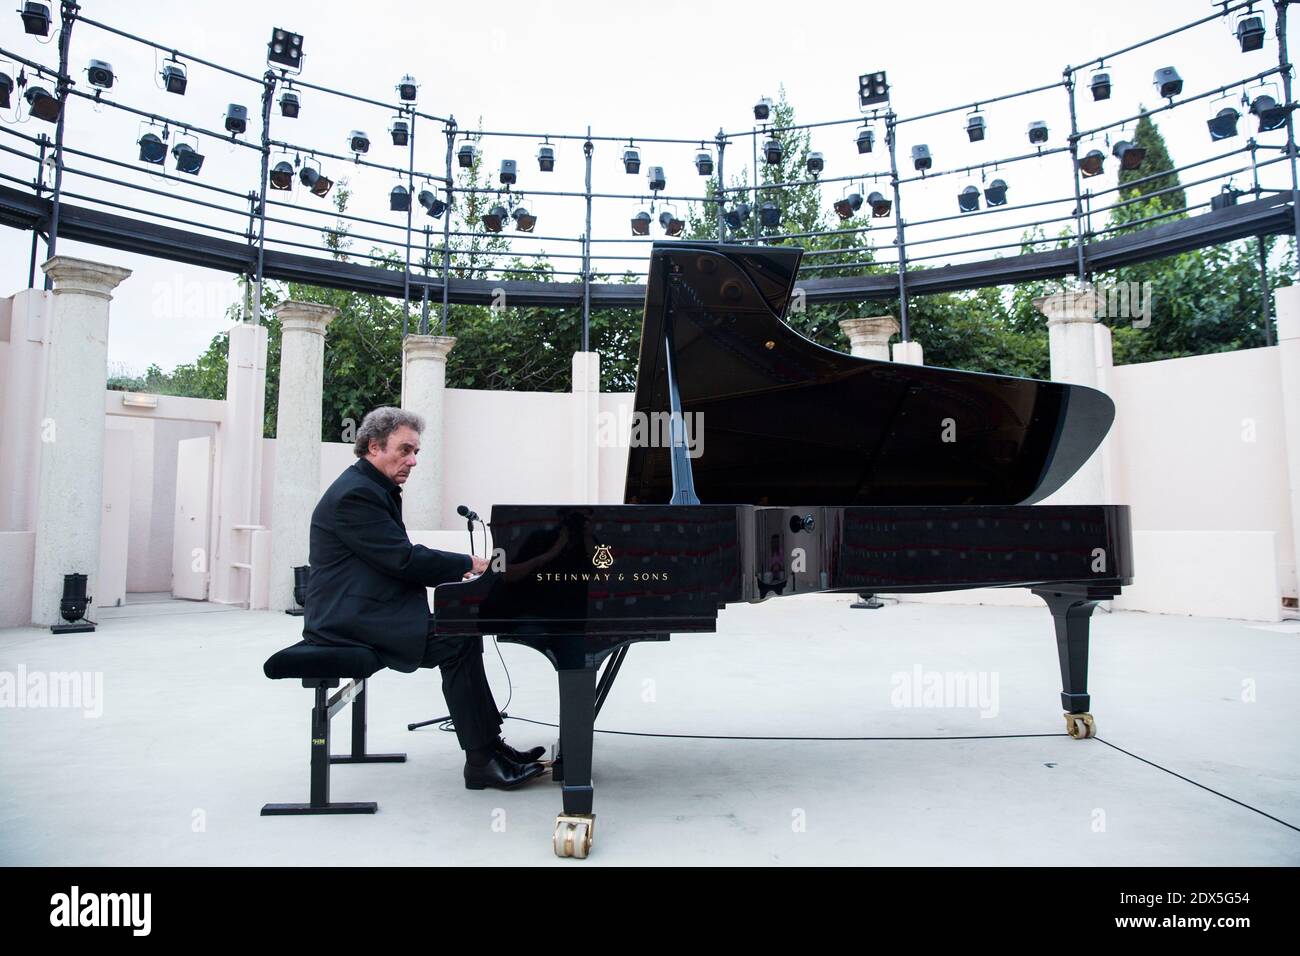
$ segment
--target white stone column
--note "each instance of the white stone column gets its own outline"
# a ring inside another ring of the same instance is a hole
[[[1283,401],[1283,420],[1286,448],[1294,565],[1300,578],[1300,286],[1293,285],[1275,290],[1277,346]],[[1300,581],[1283,583],[1290,583],[1300,587]]]
[[[1051,378],[1055,381],[1103,389],[1098,364],[1098,337],[1096,329],[1098,310],[1098,300],[1094,289],[1089,285],[1082,288],[1034,298],[1033,305],[1047,317],[1048,328]],[[1063,488],[1049,498],[1054,503],[1104,503],[1108,501],[1103,458],[1099,450],[1082,466]]]
[[[268,332],[264,324],[240,323],[229,329],[227,380],[224,412],[214,452],[213,518],[209,538],[211,545],[209,600],[219,603],[244,604],[249,601],[250,569],[235,566],[250,563],[250,532],[234,529],[262,525],[263,453]]]
[[[440,530],[443,526],[442,507],[444,467],[444,412],[447,357],[457,340],[449,336],[408,334],[403,341],[402,352],[403,361],[401,407],[420,415],[425,422],[417,468],[413,469],[403,488],[403,522],[409,530]]]
[[[923,350],[921,344],[914,340],[894,343],[892,347],[892,360],[896,363],[920,366],[924,364]]]
[[[320,495],[320,471],[324,349],[327,325],[337,316],[336,308],[314,303],[285,301],[273,310],[282,328],[276,434],[276,447],[271,519],[271,560],[268,601],[270,610],[282,610],[297,606],[293,599],[293,567],[308,564],[310,519]]]
[[[53,302],[53,293],[33,289],[19,292],[0,304],[0,325],[7,324],[7,329],[0,328],[0,418],[5,423],[0,432],[0,514],[0,532],[28,532],[34,530],[38,489],[38,479],[41,445],[41,423],[46,371],[46,345]],[[30,602],[25,601],[22,612],[25,624]]]
[[[572,380],[573,406],[572,431],[573,452],[571,460],[572,502],[577,503],[596,503],[599,499],[599,460],[598,431],[600,368],[600,355],[596,352],[574,352],[572,359]]]
[[[59,606],[65,573],[82,573],[88,575],[87,594],[93,597],[98,581],[105,437],[104,395],[107,367],[107,341],[111,291],[132,273],[125,268],[57,255],[44,263],[42,269],[53,281],[53,309],[50,323],[42,417],[31,613],[32,624],[46,627],[60,622]]]
[[[897,320],[891,315],[873,317],[853,318],[839,321],[839,325],[850,342],[852,356],[882,361],[890,361],[889,341],[892,336],[898,333],[900,328]]]

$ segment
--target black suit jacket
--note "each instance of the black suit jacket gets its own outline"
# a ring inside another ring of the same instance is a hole
[[[429,631],[429,613],[426,588],[459,580],[472,567],[469,555],[442,552],[411,543],[401,518],[401,488],[365,459],[359,459],[331,484],[314,510],[311,520],[309,558],[310,570],[304,609],[304,639],[313,644],[369,646],[375,650],[386,667],[405,672],[414,671],[423,657]]]

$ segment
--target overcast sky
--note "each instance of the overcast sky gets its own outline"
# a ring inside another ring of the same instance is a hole
[[[249,74],[261,75],[269,30],[279,25],[305,34],[305,80],[392,103],[398,77],[412,72],[420,83],[420,109],[488,130],[629,136],[712,139],[717,130],[749,131],[754,100],[783,86],[802,123],[856,117],[857,75],[876,68],[888,71],[894,110],[904,117],[1060,81],[1063,70],[1213,12],[1212,4],[1092,0],[1091,4],[1011,0],[980,5],[944,0],[924,4],[615,2],[450,4],[303,2],[142,3],[83,0],[84,15]],[[118,291],[111,317],[109,365],[134,371],[191,361],[226,324],[224,308],[236,295],[228,274],[62,241],[58,251],[130,267],[135,273]],[[1241,54],[1229,22],[1221,19],[1112,61],[1113,100],[1098,104],[1080,90],[1080,126],[1086,129],[1159,104],[1150,79],[1157,66],[1175,65],[1193,94],[1261,72],[1276,64],[1273,6],[1263,9],[1269,35],[1264,51]],[[90,57],[111,61],[119,80],[109,96],[141,110],[219,130],[229,101],[250,107],[249,141],[258,140],[258,86],[192,63],[187,95],[166,94],[156,83],[159,55],[147,47],[81,23],[74,32],[71,61],[81,80]],[[1049,146],[1063,146],[1069,123],[1064,90],[1055,89],[987,107],[988,139],[978,145],[966,141],[964,111],[900,127],[900,166],[915,143],[929,144],[937,171],[1027,152],[1027,121],[1042,117],[1050,126]],[[305,90],[299,119],[272,118],[272,137],[342,154],[352,128],[369,132],[375,161],[404,166],[406,150],[392,145],[386,133],[391,111]],[[904,193],[907,221],[955,214],[957,191],[1000,175],[1008,182],[1011,205],[1060,198],[1073,190],[1067,158],[1055,156],[913,186]],[[72,99],[65,138],[69,146],[134,165],[141,120],[124,112]],[[149,197],[150,209],[243,232],[245,217],[169,201],[173,192],[239,207],[241,201],[178,183],[169,159],[166,178],[69,156],[69,165],[146,184],[163,194]],[[557,141],[556,173],[540,175],[534,157],[538,139],[487,138],[482,146],[493,171],[503,157],[519,160],[520,189],[582,190],[581,143]],[[1179,164],[1244,145],[1255,124],[1246,116],[1238,138],[1211,145],[1205,123],[1212,106],[1204,101],[1156,118]],[[206,160],[200,181],[246,194],[257,182],[258,153],[227,142],[199,139]],[[355,213],[403,226],[405,218],[386,209],[395,175],[322,159],[327,175],[351,177]],[[813,131],[813,148],[825,152],[828,177],[888,169],[884,152],[858,157],[851,124]],[[665,166],[670,195],[698,195],[692,146],[646,144],[642,162]],[[528,202],[539,218],[537,233],[575,237],[584,229],[582,200],[538,196]],[[623,173],[618,144],[600,142],[594,156],[594,189],[639,194],[646,180]],[[26,287],[31,235],[3,228],[0,285],[5,293]],[[57,51],[24,34],[17,13],[0,14],[0,46],[53,66]],[[623,238],[640,201],[597,201],[593,235]],[[446,139],[426,121],[417,128],[416,168],[442,171]],[[67,190],[138,205],[142,197],[69,173]],[[1070,212],[1060,205],[970,220],[972,229]],[[750,166],[748,136],[728,150],[727,172]],[[34,164],[3,153],[0,171],[30,180]],[[517,240],[519,250],[579,251],[577,244]],[[1289,169],[1279,163],[1263,175],[1265,185],[1290,188]],[[320,200],[297,188],[287,199],[303,208],[323,208]],[[312,243],[315,233],[277,226],[274,235]],[[1115,161],[1109,158],[1105,175],[1088,182],[1098,188],[1113,186]],[[33,120],[11,128],[31,135],[54,128]],[[872,241],[887,247],[894,236],[891,217]],[[1188,191],[1195,202],[1218,191],[1218,181]],[[599,250],[642,256],[645,248],[626,243]],[[1245,164],[1240,155],[1197,174],[1220,172]],[[1271,132],[1259,140],[1280,146],[1285,134]],[[838,184],[824,187],[828,205],[841,192]],[[311,222],[310,213],[282,212],[287,217]],[[918,226],[908,241],[934,234]],[[946,248],[917,246],[916,256]],[[1014,241],[1019,230],[990,240]]]

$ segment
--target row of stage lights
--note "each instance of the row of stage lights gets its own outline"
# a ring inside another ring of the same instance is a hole
[[[283,158],[271,166],[269,180],[272,190],[292,190],[294,177],[317,198],[326,196],[334,183],[319,166]],[[267,62],[292,71],[302,71],[303,36],[275,27],[267,47]],[[1284,128],[1289,108],[1263,89],[1253,97],[1241,93],[1241,105],[1258,118],[1259,133]],[[522,205],[497,203],[481,219],[488,232],[501,232],[507,219],[514,219],[518,231],[533,232],[537,218]],[[29,85],[21,72],[17,86],[24,87],[30,115],[54,124],[59,120],[61,101],[45,87]],[[1266,33],[1262,16],[1253,11],[1253,4],[1238,15],[1234,32],[1243,53],[1262,49]],[[150,124],[137,141],[140,162],[163,166],[168,153],[169,129]],[[1225,97],[1211,105],[1213,113],[1207,124],[1212,142],[1236,136],[1241,113]],[[889,86],[884,71],[859,76],[859,105],[863,110],[889,100]],[[177,171],[196,176],[205,162],[193,137],[179,138],[170,150]],[[26,33],[48,37],[51,20],[49,4],[40,0],[27,0],[19,11]],[[165,59],[158,74],[163,90],[184,96],[188,83],[186,65],[174,56]],[[1139,170],[1147,152],[1129,140],[1119,140],[1111,150],[1123,171]],[[1171,100],[1182,92],[1183,80],[1172,65],[1156,70],[1152,80],[1160,96]],[[92,58],[86,69],[89,84],[98,91],[112,88],[116,78],[110,63]],[[1084,179],[1104,173],[1105,152],[1094,145],[1077,158],[1077,169]],[[1114,85],[1104,62],[1093,71],[1088,86],[1094,101],[1109,100]],[[227,107],[223,125],[232,137],[247,133],[248,108],[231,102]],[[862,193],[847,190],[832,206],[839,219],[848,220],[864,206]],[[745,228],[753,211],[749,203],[737,202],[723,214],[724,221],[734,233]],[[288,79],[278,102],[282,116],[298,118],[302,100]],[[410,121],[400,113],[390,122],[389,133],[394,146],[410,145]],[[786,147],[774,133],[763,141],[761,154],[768,165],[781,164]],[[984,141],[988,126],[978,107],[967,117],[965,129],[970,142]],[[448,206],[428,187],[418,192],[417,200],[431,217],[441,217]],[[759,223],[768,230],[780,227],[781,209],[774,200],[759,203]],[[982,192],[988,207],[1006,205],[1007,186],[1004,179],[994,179]],[[643,158],[633,139],[620,153],[625,173],[639,175]],[[351,130],[345,141],[355,158],[368,153],[372,141],[364,130]],[[873,218],[889,217],[893,203],[880,192],[872,192],[865,199]],[[535,151],[539,172],[554,172],[556,159],[555,147],[545,140]],[[477,143],[465,139],[455,153],[460,168],[472,168],[479,159]],[[928,144],[911,147],[912,167],[923,175],[934,165]],[[978,211],[981,189],[969,184],[957,195],[960,212]],[[680,235],[685,225],[674,209],[665,210],[658,219],[667,236]],[[395,86],[400,102],[414,104],[419,86],[408,73]],[[390,209],[399,213],[410,210],[411,193],[400,184],[390,191]],[[868,120],[856,133],[858,154],[872,153],[876,135]],[[1030,144],[1041,147],[1050,138],[1046,121],[1034,120],[1026,128]],[[700,177],[714,174],[713,154],[702,144],[693,161]],[[508,188],[518,182],[518,164],[515,159],[501,160],[499,182]],[[666,189],[664,166],[648,166],[647,183],[653,194]],[[761,97],[753,107],[755,121],[770,123],[775,105],[769,97]],[[632,235],[648,235],[653,216],[643,209],[631,218]],[[812,151],[806,159],[806,171],[816,180],[825,170],[824,154]],[[0,71],[0,107],[10,108],[15,81]]]

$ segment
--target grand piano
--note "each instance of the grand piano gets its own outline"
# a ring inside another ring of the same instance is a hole
[[[730,604],[819,592],[906,593],[989,587],[1027,587],[1044,600],[1054,621],[1067,731],[1077,739],[1095,734],[1087,685],[1089,618],[1097,602],[1115,597],[1132,578],[1129,512],[1124,505],[1034,505],[1055,491],[1097,450],[1114,417],[1113,403],[1101,392],[1074,385],[862,359],[819,346],[784,324],[802,249],[661,241],[652,246],[623,504],[494,505],[490,514],[494,551],[490,570],[474,580],[435,588],[435,627],[440,634],[488,636],[532,647],[546,656],[558,671],[560,739],[552,776],[562,784],[563,809],[552,842],[557,856],[586,858],[594,840],[593,726],[631,644],[716,631],[719,612]]]

